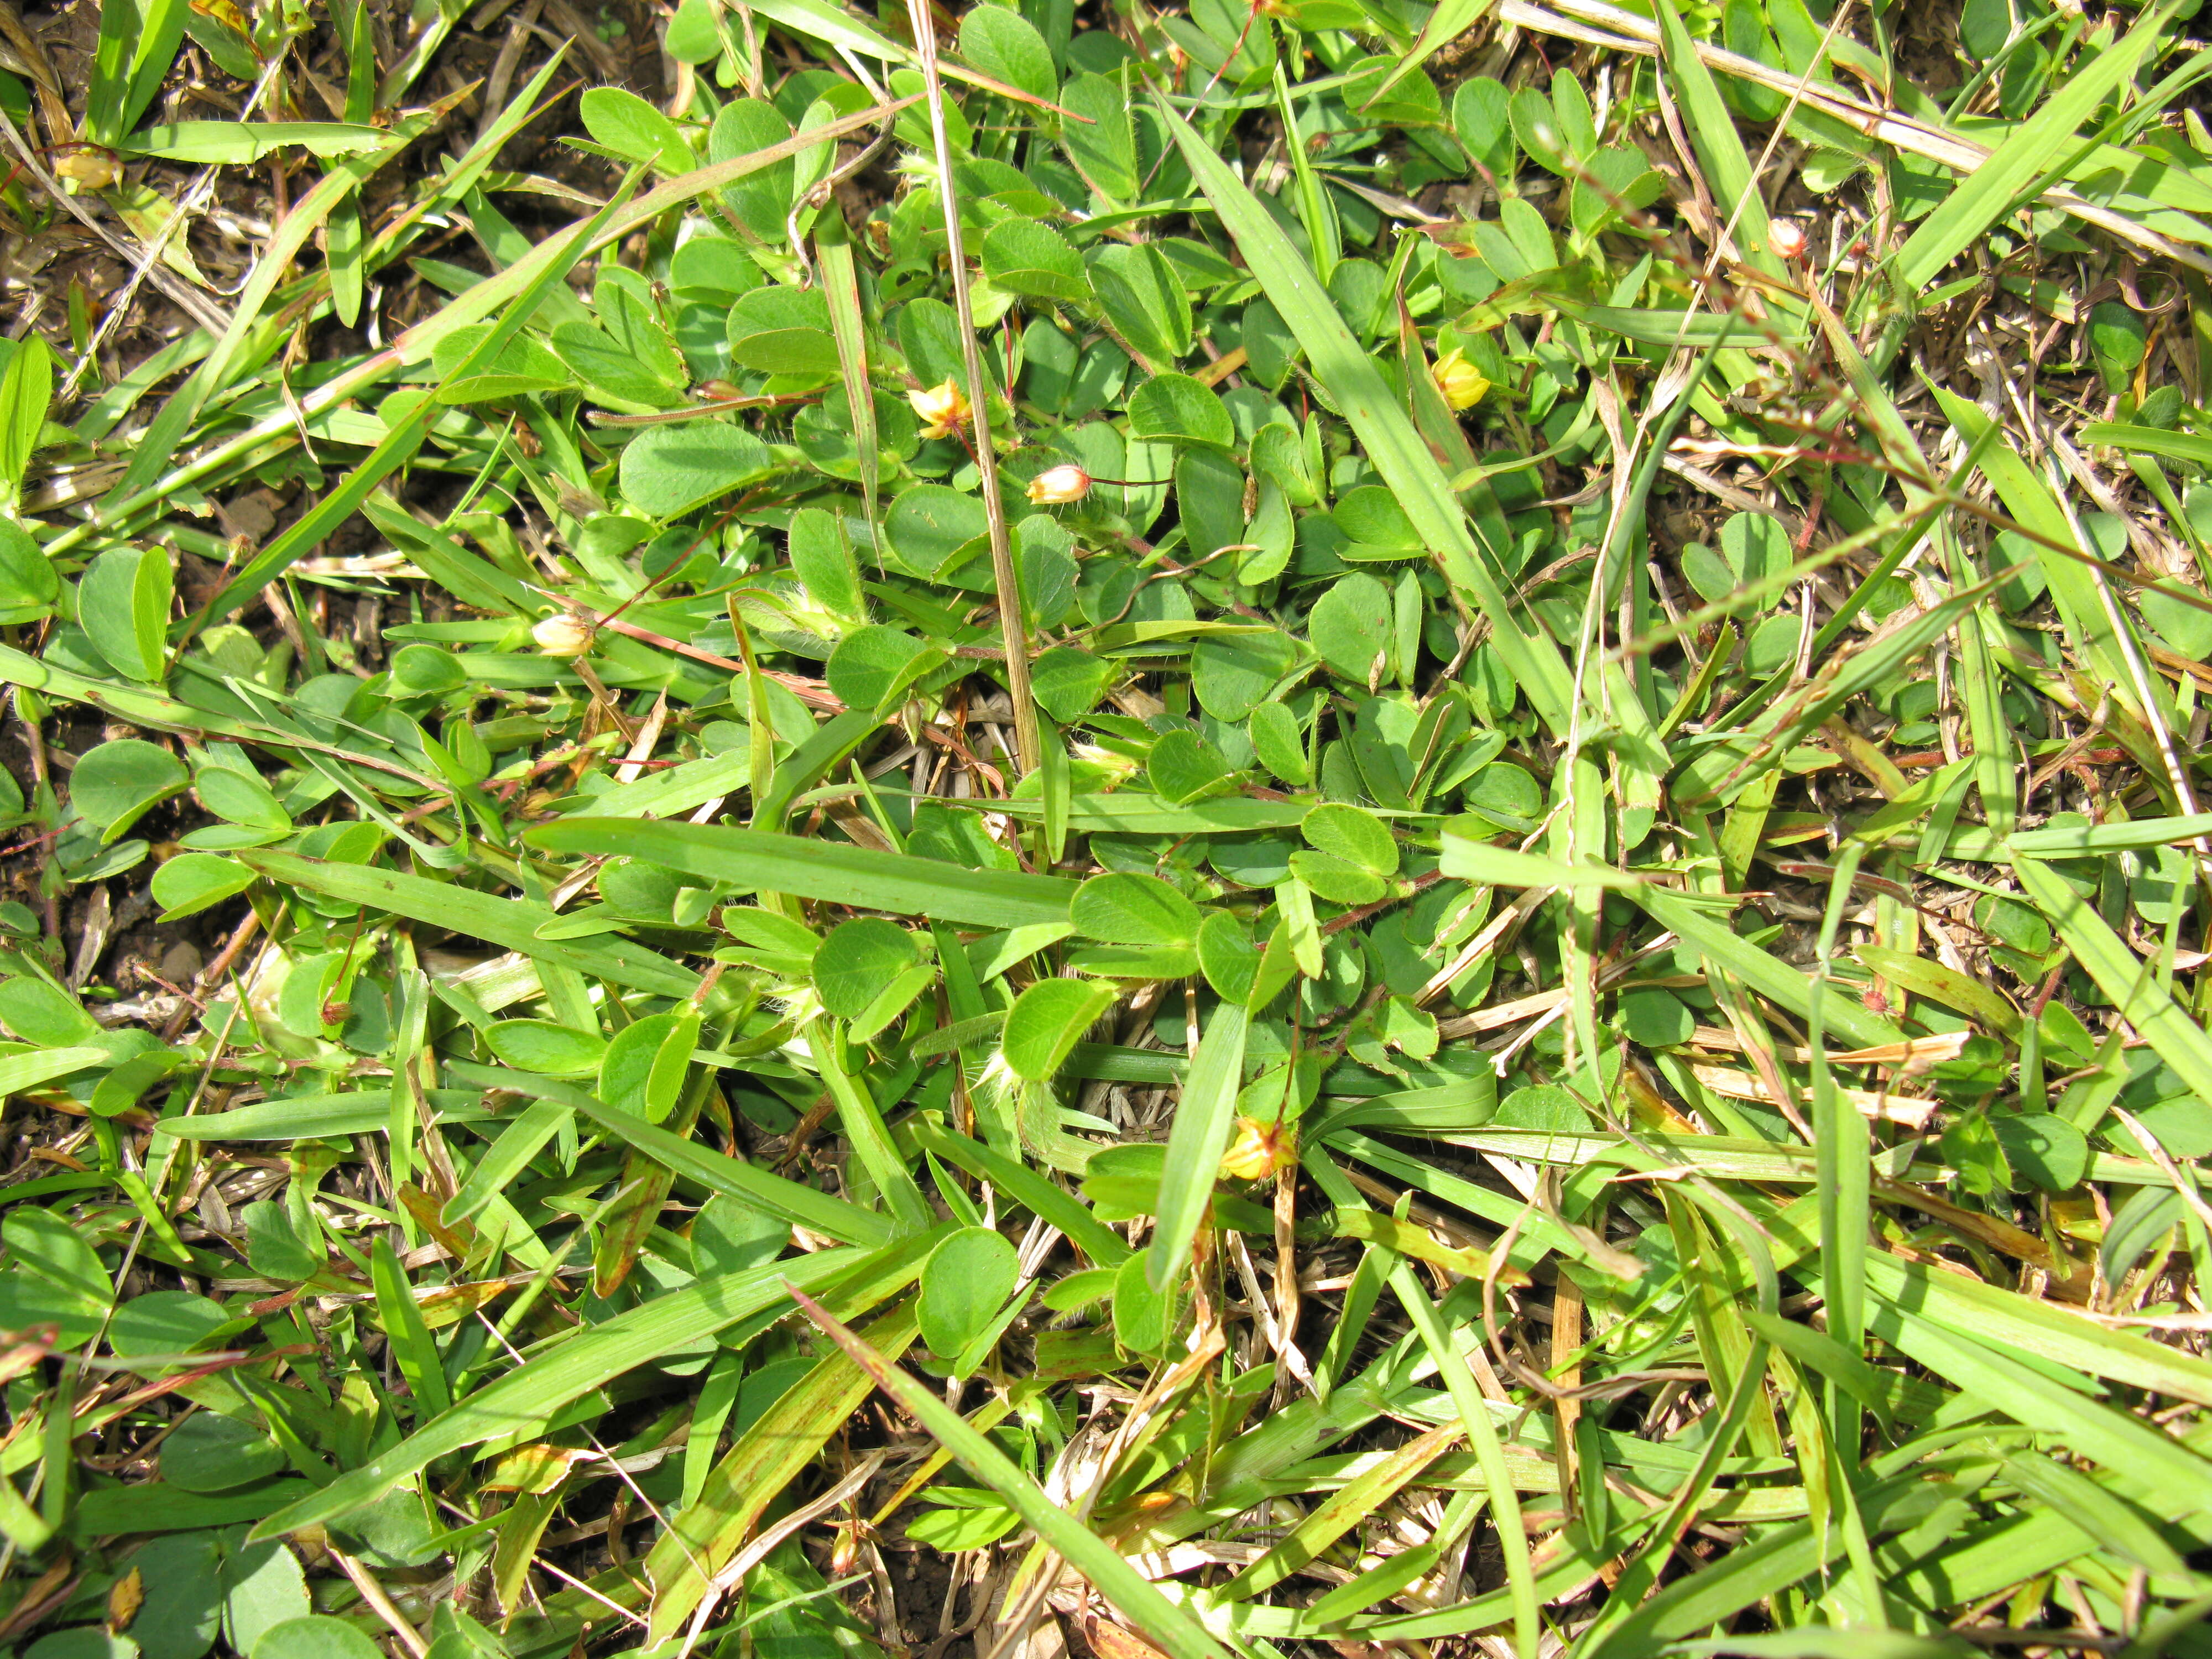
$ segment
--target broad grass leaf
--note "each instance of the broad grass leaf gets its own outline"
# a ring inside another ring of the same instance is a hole
[[[937,1246],[922,1268],[918,1310],[921,1337],[933,1353],[948,1360],[959,1355],[989,1324],[1013,1291],[1018,1274],[1018,1256],[1013,1244],[997,1231],[983,1227],[969,1227],[952,1232]]]
[[[912,933],[880,918],[861,918],[840,924],[822,940],[812,958],[812,977],[824,1008],[838,1018],[853,1020],[864,1013],[894,978],[917,963],[918,952]]]
[[[635,854],[689,874],[766,891],[990,928],[1066,921],[1076,883],[998,870],[966,869],[930,859],[719,825],[576,817],[531,830],[532,843],[552,850]]]
[[[1091,981],[1054,977],[1040,980],[1024,991],[1009,1011],[1001,1033],[1000,1049],[1007,1066],[1018,1076],[1039,1083],[1055,1074],[1078,1042],[1115,1000],[1113,987]]]
[[[1194,942],[1200,919],[1198,908],[1189,899],[1158,877],[1118,871],[1098,876],[1085,882],[1073,896],[1068,915],[1079,933],[1110,944],[1141,946],[1189,945]]]
[[[649,428],[624,447],[618,469],[623,494],[631,505],[657,519],[672,519],[731,492],[766,472],[773,462],[766,446],[747,431],[718,421],[701,420]]]

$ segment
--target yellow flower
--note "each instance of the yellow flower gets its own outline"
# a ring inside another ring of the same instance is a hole
[[[1228,1178],[1258,1180],[1296,1163],[1296,1126],[1286,1126],[1279,1121],[1239,1117],[1237,1121],[1237,1135],[1220,1162],[1219,1174]]]
[[[534,625],[531,635],[542,653],[556,658],[575,658],[586,653],[592,641],[592,630],[577,617],[565,611],[547,616]]]
[[[949,437],[969,421],[971,412],[969,402],[955,380],[950,378],[936,387],[907,392],[908,401],[924,423],[920,436],[926,441]]]
[[[1437,361],[1432,369],[1435,383],[1449,408],[1461,411],[1480,403],[1491,385],[1480,370],[1466,360],[1462,350],[1455,346]]]
[[[120,160],[114,153],[90,143],[73,143],[58,148],[52,167],[55,176],[83,190],[103,191],[118,183],[124,175]]]
[[[1068,464],[1052,467],[1031,480],[1027,486],[1027,498],[1034,504],[1063,504],[1079,501],[1087,494],[1092,484],[1091,477],[1079,466]]]

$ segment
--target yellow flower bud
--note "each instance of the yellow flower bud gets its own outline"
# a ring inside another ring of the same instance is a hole
[[[582,655],[590,647],[593,635],[592,630],[574,615],[562,611],[548,616],[535,624],[532,631],[532,639],[543,653],[557,658],[572,659]]]
[[[908,400],[924,423],[920,435],[925,440],[945,439],[967,424],[972,413],[968,401],[956,381],[948,377],[939,386],[907,392]]]
[[[1063,504],[1080,501],[1091,488],[1092,479],[1079,465],[1066,464],[1050,468],[1032,479],[1027,486],[1027,497],[1032,503],[1044,505]]]
[[[1457,411],[1477,404],[1486,394],[1491,384],[1482,372],[1467,360],[1462,349],[1455,347],[1437,361],[1432,370],[1435,384],[1449,406]]]

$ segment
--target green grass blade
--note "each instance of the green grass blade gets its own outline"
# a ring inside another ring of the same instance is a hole
[[[2078,130],[2113,94],[2126,84],[2151,47],[2162,43],[2172,6],[2163,3],[2147,9],[2124,39],[2106,50],[2089,53],[2064,85],[2021,124],[1923,220],[1890,263],[1899,289],[1910,294],[1925,288],[1954,260],[2045,182],[2061,173],[2079,143]]]
[[[1182,1272],[1209,1204],[1234,1119],[1249,1024],[1248,1012],[1241,1006],[1224,1001],[1216,1006],[1199,1041],[1183,1084],[1167,1147],[1166,1168],[1161,1182],[1155,1235],[1147,1254],[1146,1277],[1155,1290],[1165,1290]]]
[[[914,1418],[964,1467],[1006,1500],[1044,1542],[1090,1581],[1103,1597],[1172,1659],[1226,1659],[1225,1650],[1190,1615],[1139,1574],[1113,1545],[1054,1502],[1033,1479],[933,1393],[890,1364],[796,1285],[791,1293],[813,1320],[902,1408]]]
[[[1076,883],[1060,878],[963,868],[933,860],[726,826],[577,817],[539,827],[525,837],[532,844],[552,852],[635,856],[708,879],[862,908],[928,917],[988,928],[1008,928],[1043,922],[1066,923]]]
[[[544,962],[638,990],[677,999],[689,998],[700,984],[697,975],[672,961],[626,940],[601,938],[550,939],[539,935],[554,914],[547,907],[524,900],[503,900],[447,882],[359,865],[329,862],[272,848],[254,848],[237,855],[269,879],[429,925],[453,929]]]

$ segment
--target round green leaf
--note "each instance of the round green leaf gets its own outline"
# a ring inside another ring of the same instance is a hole
[[[1072,899],[1070,918],[1078,931],[1090,938],[1112,944],[1135,945],[1188,945],[1194,941],[1200,919],[1198,908],[1188,897],[1158,877],[1121,871],[1095,877],[1084,883]]]
[[[1422,542],[1411,520],[1389,489],[1378,485],[1366,485],[1350,490],[1339,499],[1331,516],[1350,542],[1371,547],[1392,556],[1414,556],[1423,551]]]
[[[120,738],[104,743],[86,752],[70,775],[70,801],[87,821],[103,831],[103,844],[115,841],[149,809],[182,791],[188,779],[185,768],[176,758],[155,744],[137,738]]]
[[[1097,301],[1121,336],[1154,367],[1164,367],[1193,349],[1193,319],[1188,295],[1163,254],[1152,244],[1109,243],[1090,255],[1090,276]]]
[[[1394,637],[1393,609],[1389,590],[1374,576],[1358,572],[1339,580],[1315,603],[1309,617],[1309,637],[1314,647],[1334,672],[1358,684],[1370,686],[1388,672]]]
[[[945,660],[945,654],[900,629],[872,624],[853,629],[841,639],[830,658],[824,672],[832,692],[851,708],[865,711],[880,710],[898,701],[916,681]]]
[[[211,813],[231,823],[256,828],[288,831],[294,826],[290,816],[260,778],[228,766],[210,764],[202,766],[193,778],[193,787],[203,805]]]
[[[52,566],[35,541],[18,524],[0,519],[0,623],[12,624],[32,621],[51,613],[59,598],[60,583]]]
[[[168,1483],[191,1492],[216,1492],[241,1486],[280,1473],[288,1464],[283,1450],[266,1434],[247,1424],[204,1410],[188,1418],[162,1442],[160,1453],[161,1476]]]
[[[143,1659],[198,1659],[212,1648],[220,1628],[221,1599],[216,1533],[200,1529],[154,1538],[133,1551],[121,1564],[123,1572],[137,1570],[143,1599],[129,1626],[129,1638],[138,1644]],[[203,1412],[186,1420],[186,1425],[212,1415]],[[163,1443],[163,1463],[167,1466],[168,1441]]]
[[[669,174],[687,172],[697,165],[696,157],[684,133],[668,117],[637,94],[617,88],[599,87],[588,89],[580,98],[580,113],[592,139],[628,160],[649,163]]]
[[[980,497],[942,485],[925,483],[908,488],[892,502],[885,518],[884,530],[893,551],[912,569],[932,576],[950,567],[967,549],[979,548],[988,530],[988,518]]]
[[[27,975],[0,982],[0,1024],[21,1040],[45,1048],[69,1048],[95,1040],[102,1035],[101,1029],[75,998],[52,983]]]
[[[608,1044],[600,1036],[544,1020],[520,1019],[495,1023],[483,1032],[487,1045],[501,1061],[520,1070],[546,1076],[569,1077],[590,1075],[597,1073]]]
[[[1387,826],[1371,813],[1353,805],[1329,803],[1316,806],[1302,822],[1302,832],[1310,847],[1374,874],[1383,877],[1396,873],[1400,861],[1399,848]]]
[[[719,1194],[710,1199],[694,1218],[690,1232],[695,1262],[702,1276],[745,1272],[773,1261],[791,1240],[789,1221],[754,1207],[732,1195]]]
[[[2012,1167],[2049,1192],[2063,1192],[2079,1184],[2087,1170],[2088,1146],[2081,1130],[2068,1119],[2048,1112],[1990,1117],[1990,1125]]]
[[[972,1551],[988,1547],[1010,1533],[1021,1521],[1020,1514],[992,1492],[982,1495],[995,1501],[974,1506],[934,1508],[925,1510],[908,1522],[904,1533],[909,1538],[933,1549],[947,1552]],[[942,1486],[932,1488],[931,1496],[942,1498],[947,1490]]]
[[[1165,374],[1155,376],[1132,392],[1128,404],[1129,429],[1133,436],[1161,442],[1204,444],[1226,450],[1235,443],[1235,428],[1227,410],[1215,392],[1190,375]]]
[[[140,1648],[130,1636],[112,1633],[100,1626],[83,1626],[53,1632],[33,1643],[25,1651],[25,1659],[140,1659]]]
[[[349,1623],[331,1617],[313,1615],[285,1620],[264,1631],[248,1659],[385,1659],[381,1650],[372,1639]]]
[[[678,1103],[697,1041],[701,1018],[696,1012],[671,1012],[641,1018],[618,1033],[608,1043],[599,1069],[599,1095],[607,1104],[658,1122],[665,1119]]]
[[[281,1540],[272,1540],[232,1549],[222,1566],[224,1636],[234,1654],[251,1656],[264,1632],[290,1619],[304,1616],[312,1609],[299,1559]]]
[[[1059,86],[1050,51],[1039,31],[1017,11],[1000,5],[978,5],[963,17],[958,40],[962,55],[979,72],[1040,99],[1052,99]]]
[[[679,62],[697,65],[713,62],[722,52],[720,38],[715,24],[717,9],[709,0],[682,0],[665,32],[665,46],[670,56]]]
[[[1257,980],[1262,954],[1254,942],[1249,925],[1243,919],[1222,909],[1207,914],[1198,933],[1197,948],[1200,966],[1210,987],[1226,1002],[1249,1006]]]
[[[1113,1326],[1116,1343],[1127,1352],[1154,1355],[1164,1351],[1172,1333],[1176,1312],[1175,1286],[1155,1291],[1147,1277],[1147,1254],[1139,1251],[1122,1264],[1116,1273],[1113,1300]]]
[[[1213,792],[1234,775],[1232,770],[1217,749],[1197,732],[1184,728],[1167,732],[1156,742],[1147,762],[1147,775],[1155,793],[1170,804],[1182,805]]]
[[[118,672],[133,680],[153,684],[163,678],[167,656],[167,625],[174,586],[170,556],[165,550],[120,547],[101,553],[87,568],[78,585],[78,622],[94,648]]]
[[[818,287],[801,289],[778,285],[754,289],[740,296],[728,318],[727,337],[732,361],[741,367],[772,374],[826,375],[837,374],[840,366],[827,305]]]
[[[981,257],[985,274],[996,287],[1012,294],[1072,303],[1088,300],[1091,289],[1080,257],[1072,245],[1056,232],[1035,220],[1012,217],[994,227],[982,239]]]
[[[106,1333],[110,1348],[118,1356],[187,1353],[229,1322],[229,1316],[212,1298],[185,1291],[162,1291],[141,1294],[117,1306]]]
[[[1008,1012],[1001,1035],[1001,1053],[1008,1067],[1024,1079],[1042,1082],[1054,1076],[1075,1045],[1115,1000],[1113,987],[1094,981],[1056,977],[1037,981],[1024,990]]]
[[[181,854],[167,860],[155,872],[150,885],[151,896],[162,907],[164,921],[195,914],[246,890],[258,878],[257,872],[239,860],[205,852]]]
[[[1004,1305],[1018,1280],[1018,1258],[1014,1245],[994,1230],[969,1226],[950,1234],[933,1250],[922,1270],[917,1311],[921,1335],[931,1352],[941,1358],[954,1358],[982,1332]]]
[[[460,689],[467,684],[467,673],[455,653],[433,645],[416,643],[404,646],[393,654],[389,669],[392,686],[400,695],[410,696],[441,695]]]
[[[912,935],[905,929],[881,918],[861,918],[840,924],[823,939],[813,955],[813,979],[825,1010],[838,1018],[852,1019],[863,1014],[891,980],[917,962],[918,951]]]
[[[1073,725],[1089,714],[1116,678],[1115,664],[1073,647],[1054,647],[1039,655],[1032,665],[1032,691],[1037,703],[1061,726]]]
[[[1192,646],[1192,685],[1202,709],[1218,720],[1232,722],[1246,719],[1264,702],[1297,659],[1295,641],[1279,630],[1203,636]]]
[[[618,470],[623,494],[634,507],[659,519],[672,518],[732,491],[769,469],[771,459],[766,446],[750,434],[715,420],[699,420],[649,428],[624,448]]]
[[[1631,1041],[1644,1048],[1663,1048],[1687,1042],[1695,1030],[1695,1019],[1690,1009],[1668,990],[1656,988],[1624,992],[1620,1000],[1621,1026]]]
[[[1277,777],[1297,786],[1311,783],[1313,769],[1305,751],[1304,734],[1297,716],[1280,702],[1262,702],[1251,709],[1247,732],[1261,763]]]

